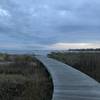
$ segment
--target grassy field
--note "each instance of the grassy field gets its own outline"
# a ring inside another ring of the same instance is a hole
[[[50,57],[58,60],[63,62],[64,63],[69,65],[81,71],[90,76],[96,80],[100,82],[100,55],[99,51],[98,53],[94,51],[95,52],[88,52],[84,51],[86,52],[78,51],[80,52],[52,52],[52,53],[48,55]]]
[[[52,96],[53,87],[52,82],[52,80],[49,74],[45,68],[41,63],[31,56],[29,55],[16,55],[0,54],[0,100],[51,100]]]

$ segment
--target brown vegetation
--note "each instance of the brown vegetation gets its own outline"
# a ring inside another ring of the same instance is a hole
[[[49,74],[43,65],[34,58],[32,56],[26,55],[19,55],[21,56],[14,55],[10,55],[4,56],[4,55],[0,58],[3,58],[0,65],[0,100],[51,100],[52,96],[53,87],[52,82],[52,80]]]
[[[80,53],[79,51],[77,52],[66,52],[60,53],[62,52],[56,52],[58,53],[52,52],[52,53],[48,55],[50,57],[58,60],[64,62],[64,63],[69,65],[85,73],[90,76],[96,80],[100,82],[100,53],[98,52],[93,51],[95,52],[85,52],[87,51],[83,52],[80,50]]]

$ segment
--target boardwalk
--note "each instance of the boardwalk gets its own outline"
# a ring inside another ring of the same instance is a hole
[[[52,77],[54,85],[54,89],[53,98],[52,100],[100,100],[100,84],[88,76],[82,73],[81,72],[74,69],[69,66],[55,60],[42,56],[37,56],[37,59],[41,61],[43,63],[50,73]]]

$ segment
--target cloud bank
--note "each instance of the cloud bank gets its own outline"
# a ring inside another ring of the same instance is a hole
[[[100,44],[100,9],[100,1],[98,0],[76,0],[78,1],[72,0],[23,0],[3,0],[1,1],[0,2],[0,44],[1,44],[0,48],[5,48],[14,49],[12,48],[21,49],[53,49],[51,48],[59,49],[59,47],[64,49],[68,48],[72,48],[76,47],[81,48],[87,47],[88,48],[96,48],[100,47],[99,42]],[[82,45],[86,43],[86,46]]]

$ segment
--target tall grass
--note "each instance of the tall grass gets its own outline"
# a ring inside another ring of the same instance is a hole
[[[27,55],[15,55],[7,55],[7,58],[3,58],[0,65],[0,100],[51,100],[52,96],[53,87],[52,80],[49,74],[45,68],[41,63],[31,56]],[[8,62],[9,60],[9,64]]]
[[[81,71],[90,76],[96,80],[100,82],[100,53],[94,52],[85,52],[79,51],[81,52],[62,52],[64,53],[60,52],[56,52],[58,53],[52,52],[52,53],[48,55],[50,57],[58,60],[64,62],[64,63],[69,65]]]

